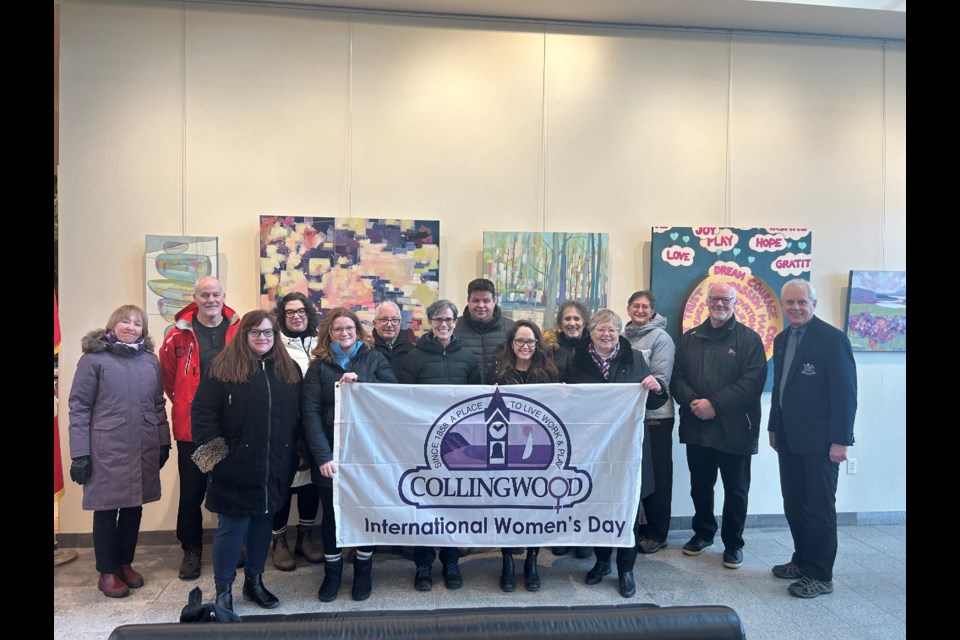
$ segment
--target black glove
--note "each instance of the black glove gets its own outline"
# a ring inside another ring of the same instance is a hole
[[[159,468],[162,469],[165,464],[168,460],[170,455],[171,445],[160,445]]]
[[[91,459],[89,455],[73,458],[70,470],[70,478],[79,485],[83,485],[88,482],[92,474]]]

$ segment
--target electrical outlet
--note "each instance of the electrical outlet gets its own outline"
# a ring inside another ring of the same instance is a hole
[[[847,458],[847,474],[852,475],[857,474],[858,469],[857,460],[856,458]]]

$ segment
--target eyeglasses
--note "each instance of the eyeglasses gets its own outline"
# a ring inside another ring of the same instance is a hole
[[[383,324],[397,324],[397,325],[401,324],[401,318],[395,318],[379,317],[375,320]]]
[[[513,345],[518,348],[526,347],[531,348],[535,347],[537,343],[537,339],[532,339],[526,340],[517,338],[513,340]]]
[[[615,328],[604,329],[596,328],[592,331],[600,335],[612,334],[615,335],[620,332]]]
[[[630,307],[632,309],[643,310],[647,310],[652,309],[652,306],[651,306],[647,304],[631,304]]]
[[[734,299],[733,297],[707,296],[708,301],[712,303],[720,303],[726,306],[730,304]]]
[[[291,318],[297,315],[303,316],[307,316],[307,308],[300,308],[298,309],[288,309],[284,311],[284,315],[288,318]]]
[[[274,333],[274,329],[266,329],[262,330],[258,329],[252,329],[248,331],[249,335],[256,338],[262,335],[268,338],[273,337]]]
[[[338,327],[334,327],[331,329],[331,333],[336,334],[351,333],[355,333],[356,329],[354,325],[348,325],[350,326]]]
[[[435,317],[430,319],[430,322],[435,325],[440,325],[445,324],[451,326],[455,324],[456,318],[452,317],[442,318]]]

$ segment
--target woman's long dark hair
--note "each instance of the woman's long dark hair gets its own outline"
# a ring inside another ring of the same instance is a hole
[[[258,327],[264,319],[269,320],[274,332],[274,345],[262,358],[272,360],[274,371],[277,377],[290,384],[295,384],[301,381],[300,369],[282,345],[278,348],[280,332],[276,319],[268,312],[263,310],[255,310],[247,313],[241,318],[236,335],[226,344],[224,348],[213,360],[210,367],[210,376],[221,381],[241,384],[248,382],[257,370],[260,357],[250,347],[248,340],[249,331]]]
[[[503,383],[511,379],[510,371],[515,370],[516,360],[516,355],[513,349],[513,342],[519,329],[525,327],[531,329],[537,341],[531,361],[527,379],[527,383],[549,383],[558,382],[559,376],[559,371],[552,357],[543,345],[541,329],[534,323],[526,320],[518,320],[506,334],[505,342],[498,348],[495,354],[496,368],[494,382]]]

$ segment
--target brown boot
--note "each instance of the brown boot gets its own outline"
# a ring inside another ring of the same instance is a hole
[[[144,582],[143,575],[133,569],[129,563],[125,565],[121,565],[117,573],[120,579],[130,588],[139,588],[143,586]]]
[[[120,598],[128,596],[130,592],[128,587],[119,576],[117,573],[101,573],[98,583],[98,589],[104,593],[107,597],[116,598]]]
[[[274,566],[281,571],[293,571],[296,567],[296,561],[288,546],[286,532],[273,535],[272,548],[272,554]]]
[[[312,539],[311,534],[312,527],[302,525],[298,525],[297,530],[297,538],[294,552],[296,555],[305,557],[310,563],[319,563],[324,561],[324,555],[322,549],[315,544]]]

